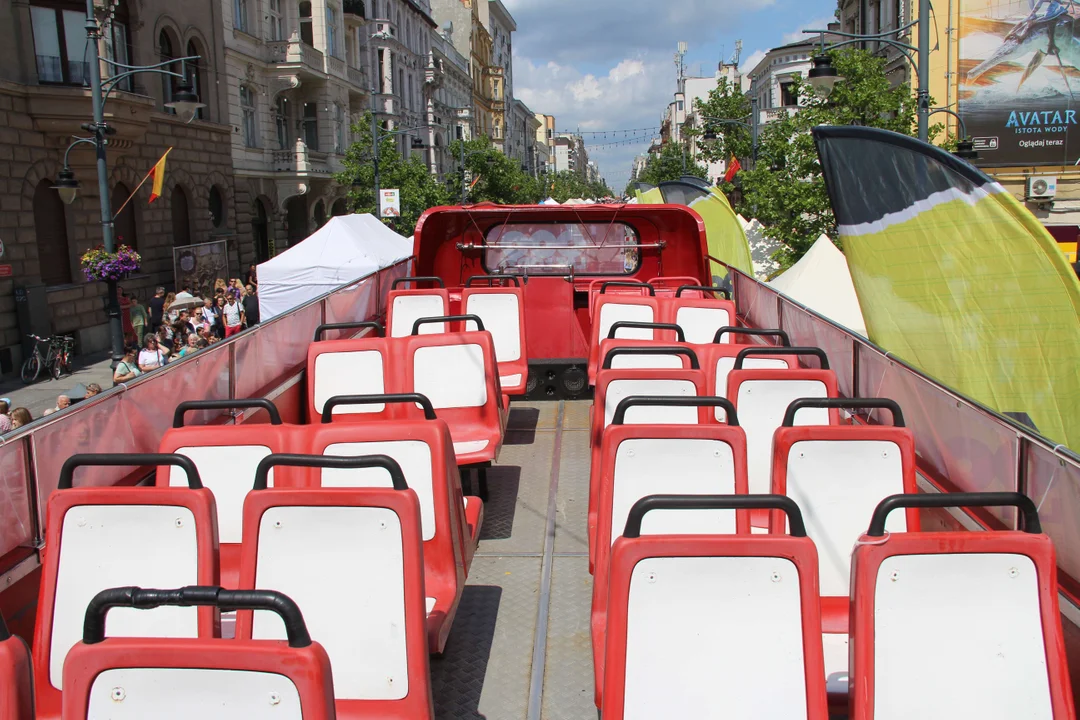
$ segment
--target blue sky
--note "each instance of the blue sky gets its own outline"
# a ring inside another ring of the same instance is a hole
[[[736,40],[743,39],[741,67],[748,72],[768,49],[802,37],[801,29],[823,27],[834,15],[837,0],[502,0],[518,22],[514,40],[514,94],[536,112],[554,115],[559,129],[604,130],[656,127],[675,91],[676,73],[673,56],[679,40],[688,42],[687,67],[708,76],[714,73],[719,60],[733,55]],[[590,151],[590,159],[597,161],[602,174],[616,193],[625,188],[634,156],[646,150],[648,140],[635,144]],[[587,145],[605,143],[605,138],[585,136]]]

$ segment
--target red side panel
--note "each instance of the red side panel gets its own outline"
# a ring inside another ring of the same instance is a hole
[[[0,642],[0,720],[34,720],[31,660],[30,653],[24,641],[16,636],[10,636]]]

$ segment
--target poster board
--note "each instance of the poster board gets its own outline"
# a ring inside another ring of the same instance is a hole
[[[382,189],[380,192],[380,217],[385,218],[395,218],[400,217],[401,212],[400,207],[400,191],[397,189]]]
[[[1004,166],[1073,165],[1080,155],[1080,1],[1074,0],[961,0],[959,29],[958,108],[980,156],[976,166]]]
[[[218,278],[228,281],[230,277],[229,273],[227,240],[220,240],[199,244],[173,248],[175,286],[178,291],[186,285],[190,286],[194,295],[198,297],[213,296],[215,282]]]

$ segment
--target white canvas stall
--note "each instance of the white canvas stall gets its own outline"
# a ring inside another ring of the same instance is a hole
[[[786,296],[843,326],[866,337],[867,332],[845,255],[823,234],[799,262],[768,284]]]
[[[304,240],[268,261],[258,266],[260,315],[262,322],[286,312],[343,285],[412,256],[412,241],[396,233],[369,213],[332,217],[324,226]]]

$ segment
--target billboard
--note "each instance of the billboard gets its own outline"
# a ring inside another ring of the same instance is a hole
[[[958,79],[959,111],[980,155],[978,166],[1022,165],[1074,165],[1080,157],[1080,11],[1078,0],[961,0]]]
[[[186,286],[190,286],[194,295],[198,297],[213,297],[215,283],[217,279],[229,280],[227,244],[225,240],[221,240],[194,245],[173,248],[174,256],[174,272],[177,291]]]

